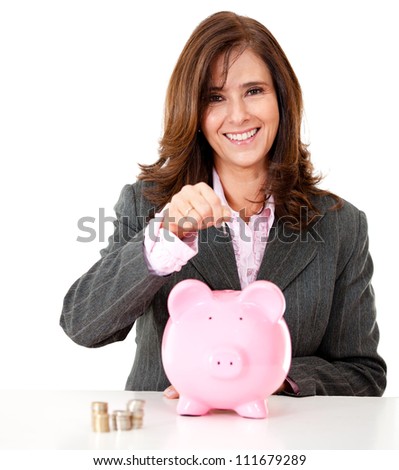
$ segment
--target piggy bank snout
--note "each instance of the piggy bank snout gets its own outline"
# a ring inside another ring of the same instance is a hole
[[[241,354],[236,350],[232,349],[217,349],[212,351],[209,358],[209,364],[210,372],[211,376],[221,379],[231,379],[239,376],[243,368],[243,358]]]

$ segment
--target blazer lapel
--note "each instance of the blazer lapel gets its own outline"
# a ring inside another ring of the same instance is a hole
[[[279,286],[283,291],[295,277],[313,260],[317,253],[317,245],[323,241],[314,236],[312,229],[299,233],[285,227],[283,221],[276,221],[270,232],[264,256],[258,274],[257,279],[264,279],[272,282]]]
[[[317,244],[323,241],[312,234],[312,230],[308,230],[301,233],[288,229],[282,221],[275,221],[270,231],[265,253],[256,279],[270,280],[284,290],[289,284],[314,258],[317,254]],[[224,234],[222,230],[214,227],[199,232],[199,253],[189,261],[199,272],[213,290],[219,290],[228,289],[237,290],[241,289],[230,233]]]
[[[210,227],[210,228],[199,232],[199,251],[198,255],[193,257],[190,262],[202,275],[213,290],[222,290],[226,289],[241,290],[233,247],[228,227],[225,235],[221,229]]]

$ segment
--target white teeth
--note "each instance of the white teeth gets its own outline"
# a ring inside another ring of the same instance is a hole
[[[248,139],[253,136],[257,133],[258,129],[251,129],[253,130],[244,133],[238,134],[236,134],[226,133],[226,136],[231,140],[240,141]]]

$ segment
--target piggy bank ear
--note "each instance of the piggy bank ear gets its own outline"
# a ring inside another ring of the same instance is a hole
[[[282,318],[285,310],[285,298],[280,288],[273,283],[268,281],[255,281],[243,289],[242,293],[240,295],[239,299],[241,303],[255,305],[262,310],[270,321],[276,322]]]
[[[168,308],[170,316],[174,320],[178,320],[182,314],[186,312],[188,308],[192,307],[193,305],[204,304],[204,305],[210,302],[213,297],[212,290],[204,283],[198,280],[190,279],[182,281],[175,285],[175,286],[171,291],[168,298]]]

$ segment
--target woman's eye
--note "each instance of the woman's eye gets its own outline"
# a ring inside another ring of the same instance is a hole
[[[249,90],[248,90],[247,94],[250,96],[261,94],[263,91],[263,89],[258,87],[254,88],[253,88]]]
[[[223,97],[220,95],[214,94],[209,96],[209,101],[210,103],[214,103],[219,102],[223,100]]]

